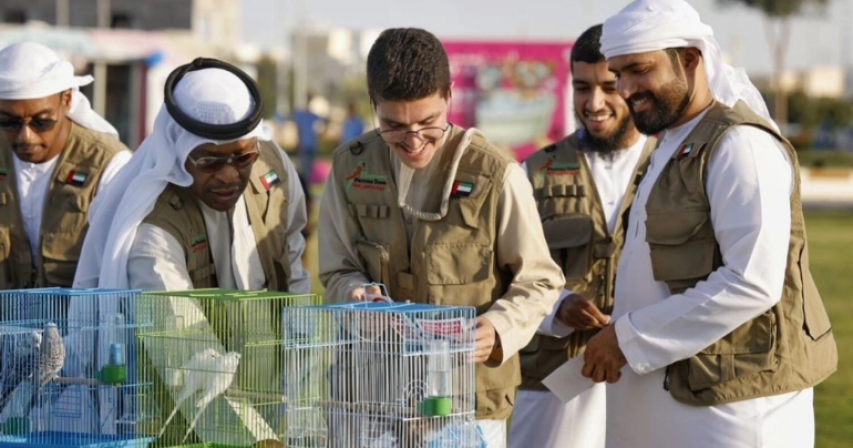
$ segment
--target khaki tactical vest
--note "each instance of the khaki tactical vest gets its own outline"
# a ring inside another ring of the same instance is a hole
[[[690,405],[707,406],[796,391],[816,385],[837,369],[837,353],[829,319],[809,270],[807,239],[800,197],[800,172],[795,150],[772,126],[740,102],[732,109],[720,103],[713,105],[665,167],[652,190],[647,203],[647,233],[654,279],[667,284],[672,295],[694,286],[723,264],[711,218],[710,205],[705,189],[705,177],[708,164],[725,133],[736,126],[752,126],[768,132],[782,142],[792,162],[795,179],[791,205],[791,232],[782,301],[765,313],[739,327],[695,356],[669,366],[664,386],[676,400]]]
[[[590,168],[581,148],[578,134],[574,134],[549,146],[527,158],[528,176],[534,188],[534,195],[552,257],[563,270],[566,280],[566,288],[591,300],[605,314],[612,313],[614,302],[615,271],[624,242],[627,214],[656,142],[654,138],[649,137],[634,173],[634,180],[626,191],[614,232],[609,232],[605,215]],[[599,330],[575,331],[566,338],[556,338],[537,334],[521,354],[523,389],[547,390],[540,382],[568,360],[582,353],[588,341]]]
[[[474,306],[479,315],[488,310],[496,300],[503,296],[512,280],[512,273],[502,269],[496,264],[497,206],[507,168],[515,161],[489,144],[481,134],[476,134],[461,158],[455,181],[470,188],[459,188],[466,191],[451,196],[447,216],[436,222],[415,221],[412,241],[408,239],[402,210],[399,206],[389,147],[372,131],[362,135],[355,142],[336,150],[333,166],[335,181],[343,187],[350,214],[360,223],[362,233],[357,248],[371,281],[384,283],[394,300],[456,306]],[[478,364],[476,368],[476,416],[482,419],[503,419],[511,414],[515,388],[520,383],[519,358],[514,356],[499,367],[491,368]],[[443,151],[438,172],[448,172],[454,151]],[[449,137],[448,148],[456,148],[464,133],[455,126]],[[438,210],[442,194],[430,194],[425,210]],[[428,187],[430,191],[441,192],[446,180],[445,176],[438,176]]]
[[[253,166],[249,185],[244,193],[248,216],[256,239],[259,254],[267,281],[267,289],[275,291],[287,291],[290,268],[288,254],[287,223],[288,179],[284,163],[276,146],[268,141],[259,144],[260,156]],[[143,222],[165,229],[183,245],[188,272],[195,289],[218,287],[215,267],[209,247],[206,227],[198,198],[188,189],[170,184],[158,198],[154,209]]]
[[[12,150],[6,139],[0,139],[0,289],[12,289],[42,287],[71,287],[85,236],[88,229],[88,209],[97,191],[103,172],[116,153],[127,149],[121,142],[111,136],[90,130],[72,123],[67,143],[59,156],[48,191],[41,225],[39,259],[33,261],[30,242],[24,227],[24,223],[19,204]]]

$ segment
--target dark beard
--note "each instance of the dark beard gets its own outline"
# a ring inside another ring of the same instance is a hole
[[[583,130],[577,134],[582,150],[598,153],[607,158],[612,158],[615,152],[627,148],[631,123],[629,115],[625,115],[618,124],[616,130],[610,136],[602,138],[593,136],[586,128],[577,113],[576,118]]]
[[[646,135],[654,135],[666,130],[679,120],[689,106],[690,98],[686,81],[681,75],[664,86],[659,97],[649,91],[634,94],[626,101],[628,105],[636,127],[640,132]],[[634,102],[645,98],[652,104],[645,112],[638,113],[634,112]]]

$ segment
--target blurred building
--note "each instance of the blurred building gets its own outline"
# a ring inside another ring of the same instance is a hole
[[[807,70],[797,71],[787,71],[782,78],[782,85],[786,92],[793,92],[800,91],[810,97],[827,98],[842,98],[847,90],[846,82],[847,74],[844,68],[840,66],[817,66]],[[773,82],[771,76],[760,76],[752,78],[756,86],[763,91],[772,91]]]
[[[208,42],[239,42],[241,34],[240,20],[241,6],[239,0],[45,0],[4,0],[0,5],[0,19],[3,23],[22,24],[35,21],[57,26],[81,28],[105,27],[115,29],[129,29],[151,31],[176,30],[191,30],[199,37]],[[102,11],[105,15],[104,23],[99,23],[99,15]]]
[[[136,147],[150,131],[163,99],[163,85],[168,75],[174,68],[199,56],[215,57],[240,63],[259,56],[241,44],[241,6],[238,0],[1,0],[0,5],[0,48],[19,41],[34,41],[50,47],[74,64],[78,74],[88,73],[95,76],[96,82],[82,90],[92,99],[94,107],[117,128],[123,141],[130,147]]]

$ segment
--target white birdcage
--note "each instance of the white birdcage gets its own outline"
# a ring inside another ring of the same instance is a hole
[[[485,446],[475,423],[475,399],[474,330],[476,315],[474,308],[401,303],[359,303],[286,309],[284,313],[285,393],[288,399],[286,414],[286,446],[293,448],[479,448]]]
[[[47,289],[0,291],[0,434],[0,447],[145,447],[154,439],[141,436],[139,401],[150,386],[144,375],[137,371],[136,330],[152,323],[139,320],[135,314],[137,291],[127,290],[45,288]]]

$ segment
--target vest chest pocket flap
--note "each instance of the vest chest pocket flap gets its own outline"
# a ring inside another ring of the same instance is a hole
[[[475,173],[471,173],[459,170],[454,181],[459,185],[470,185],[473,191],[469,196],[451,196],[448,212],[448,216],[444,221],[455,223],[462,222],[468,227],[472,229],[478,229],[482,218],[481,213],[482,208],[489,196],[488,194],[491,190],[491,180],[487,177]]]
[[[686,361],[688,372],[688,383],[691,390],[697,391],[752,374],[774,370],[776,365],[774,352],[776,329],[776,317],[774,308],[739,327],[695,356]]]
[[[561,183],[547,182],[540,188],[534,189],[534,198],[536,199],[541,219],[547,220],[555,216],[565,215],[569,211],[583,211],[586,201],[586,187],[582,184],[565,184]]]
[[[389,206],[382,204],[355,203],[349,205],[350,212],[356,216],[362,227],[365,238],[358,242],[356,248],[364,263],[371,280],[388,285],[390,281],[390,250],[381,244],[374,242],[382,240],[383,232],[387,231],[387,220],[390,210]]]
[[[656,281],[666,282],[672,294],[680,293],[697,282],[706,278],[714,269],[719,258],[709,211],[684,211],[649,214],[647,218],[647,234],[646,239],[649,244],[654,277]]]
[[[572,214],[564,216],[558,216],[547,220],[542,223],[544,234],[553,258],[563,269],[567,281],[580,280],[584,279],[589,273],[592,256],[592,247],[591,242],[593,235],[593,222],[590,216],[580,214]]]
[[[385,284],[389,284],[390,280],[390,255],[387,249],[379,244],[367,241],[359,241],[357,244],[357,250],[364,262],[371,281]]]

